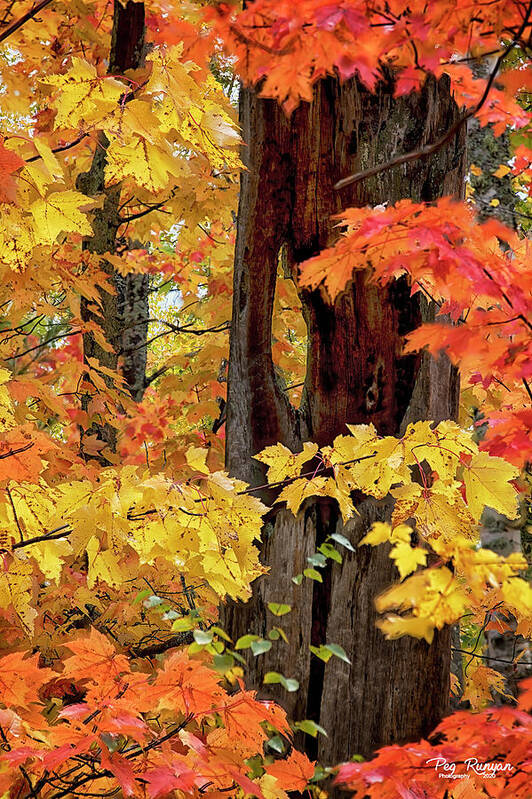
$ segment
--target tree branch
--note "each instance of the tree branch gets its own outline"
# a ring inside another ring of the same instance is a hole
[[[485,102],[501,66],[504,60],[517,45],[524,31],[528,25],[532,9],[532,1],[528,6],[523,22],[512,41],[499,56],[488,79],[483,93],[477,104],[458,119],[441,138],[432,144],[420,149],[396,157],[387,162],[354,174],[340,180],[333,187],[338,190],[366,179],[403,164],[430,156],[443,147],[460,129],[469,119],[476,115]]]
[[[48,344],[61,339],[81,334],[83,332],[79,330],[54,336],[22,352],[15,353],[11,356],[4,358],[4,361],[8,361],[17,358],[21,357],[31,352],[39,349],[44,347]]]
[[[51,0],[42,0],[35,5],[25,14],[6,28],[3,32],[0,33],[0,43],[6,39],[13,33],[35,16],[48,5],[53,1]]]

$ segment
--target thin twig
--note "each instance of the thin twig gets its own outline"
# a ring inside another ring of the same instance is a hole
[[[19,532],[20,537],[20,541],[23,542],[24,538],[23,533],[15,506],[10,489],[6,486],[6,492],[8,496],[10,502],[14,517],[17,528]]]
[[[471,655],[472,657],[486,660],[491,661],[510,664],[527,665],[532,665],[532,661],[517,661],[499,658],[488,655],[482,655],[455,647],[451,647],[451,650],[457,652],[464,654]]]
[[[53,1],[51,0],[42,0],[36,5],[35,5],[25,14],[6,28],[0,35],[0,43],[6,39],[13,33],[35,16],[48,5]]]
[[[22,453],[33,447],[35,443],[31,442],[26,445],[17,449],[12,449],[4,453],[0,454],[0,460]]]
[[[6,361],[21,357],[34,351],[44,347],[49,344],[55,341],[72,336],[79,335],[83,331],[80,330],[57,335],[50,338],[32,347],[21,352],[16,353],[4,359]]]

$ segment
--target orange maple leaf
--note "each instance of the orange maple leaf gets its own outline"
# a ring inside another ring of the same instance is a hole
[[[309,760],[306,755],[294,749],[286,760],[281,760],[269,765],[265,766],[265,770],[269,775],[274,776],[285,791],[303,791],[314,774],[314,763]]]

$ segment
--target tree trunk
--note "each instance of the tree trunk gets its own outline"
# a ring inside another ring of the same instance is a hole
[[[114,293],[100,290],[102,314],[95,313],[86,300],[82,298],[81,311],[83,321],[94,321],[100,326],[111,349],[104,349],[90,332],[83,336],[84,358],[93,358],[106,368],[116,371],[120,355],[122,373],[126,382],[126,387],[134,400],[141,401],[145,385],[146,346],[148,321],[148,277],[144,275],[121,275],[103,258],[100,266],[107,274]],[[95,212],[93,220],[94,235],[84,240],[84,248],[101,255],[115,252],[117,247],[117,233],[120,226],[119,210],[120,186],[105,187],[105,173],[108,139],[101,133],[89,171],[78,176],[77,187],[88,196],[104,195],[103,207]],[[143,2],[129,0],[125,6],[119,0],[115,0],[109,68],[109,74],[123,75],[126,71],[139,68],[144,60],[145,11]],[[116,430],[111,424],[97,424],[85,432],[98,435],[113,451],[116,446]],[[86,411],[89,400],[86,396],[83,406]]]
[[[429,80],[421,93],[394,100],[392,80],[382,83],[373,95],[354,80],[342,84],[330,77],[317,84],[313,103],[301,106],[288,120],[275,102],[258,98],[252,90],[242,90],[240,107],[246,170],[242,175],[234,275],[234,292],[229,371],[226,460],[230,473],[258,486],[264,482],[263,468],[251,456],[278,440],[296,452],[306,439],[327,445],[351,423],[374,423],[380,434],[399,434],[410,420],[454,418],[457,412],[458,378],[447,359],[401,355],[403,337],[429,313],[401,280],[382,290],[368,284],[366,273],[360,272],[332,306],[319,291],[300,290],[308,334],[307,374],[301,408],[296,412],[276,383],[271,352],[272,308],[280,248],[285,247],[296,279],[296,264],[331,244],[336,235],[331,217],[346,207],[392,203],[402,198],[430,201],[444,194],[463,195],[465,130],[429,160],[418,160],[337,192],[332,186],[341,178],[437,139],[455,122],[458,111],[450,96],[448,79]],[[270,690],[294,719],[311,718],[328,730],[328,738],[307,739],[307,752],[330,765],[360,753],[366,756],[380,746],[426,735],[448,709],[450,637],[447,629],[436,635],[432,645],[410,639],[387,642],[375,626],[374,598],[397,577],[385,547],[355,547],[373,520],[389,518],[391,503],[364,499],[357,505],[361,515],[343,527],[334,501],[309,501],[296,518],[285,509],[274,506],[264,530],[263,559],[272,571],[255,583],[252,601],[245,605],[230,604],[223,610],[225,628],[234,639],[247,632],[264,636],[277,620],[266,612],[267,601],[291,603],[293,611],[281,619],[290,643],[276,642],[270,652],[250,663],[250,681],[260,688],[265,671],[275,670],[300,681],[298,693]],[[290,580],[307,566],[306,560],[329,533],[342,530],[357,550],[323,571],[323,584],[306,579],[298,588]],[[332,658],[327,665],[310,655],[309,644],[342,644],[352,664]]]

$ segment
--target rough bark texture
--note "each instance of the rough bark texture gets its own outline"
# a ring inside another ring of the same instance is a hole
[[[451,418],[456,415],[458,378],[447,360],[401,355],[402,339],[429,311],[411,298],[402,280],[383,291],[369,285],[361,272],[332,306],[319,291],[300,291],[308,333],[307,375],[301,409],[296,412],[276,383],[271,352],[272,307],[280,247],[286,247],[294,277],[299,263],[331,243],[336,235],[331,217],[346,207],[397,201],[403,197],[428,201],[444,194],[463,194],[465,130],[430,160],[405,165],[337,193],[332,187],[338,179],[435,140],[447,130],[458,115],[446,79],[428,82],[422,93],[393,100],[391,83],[383,83],[373,95],[354,80],[342,84],[330,77],[316,85],[314,103],[302,105],[289,120],[273,101],[259,99],[252,90],[241,91],[241,122],[247,147],[242,152],[248,170],[242,176],[234,275],[234,297],[229,373],[226,459],[230,473],[259,486],[263,481],[262,467],[251,456],[278,440],[296,451],[306,439],[326,445],[350,423],[374,423],[381,434],[399,434],[409,420]],[[334,501],[309,502],[296,519],[285,509],[274,507],[264,531],[263,561],[271,567],[270,575],[256,582],[252,601],[246,605],[229,605],[224,612],[224,624],[233,639],[248,631],[262,635],[276,622],[266,610],[267,601],[292,603],[293,611],[282,619],[290,642],[275,644],[270,653],[251,663],[251,677],[259,688],[265,671],[274,670],[299,680],[301,687],[297,693],[271,690],[294,719],[312,718],[328,730],[329,738],[307,739],[309,753],[330,764],[360,753],[368,755],[380,745],[425,736],[447,710],[450,651],[449,630],[436,635],[433,645],[408,639],[387,643],[375,626],[374,598],[396,578],[385,547],[363,547],[323,571],[323,585],[306,579],[298,588],[291,581],[328,533],[341,530],[356,545],[373,520],[389,517],[390,505],[365,499],[359,505],[361,516],[342,527]],[[341,643],[351,660],[351,666],[333,657],[326,666],[309,654],[309,644]]]
[[[106,368],[116,370],[121,356],[121,370],[131,396],[138,401],[142,399],[145,377],[146,347],[148,316],[148,277],[143,275],[129,275],[124,277],[117,273],[108,261],[102,259],[101,266],[115,292],[100,291],[102,314],[95,312],[87,301],[82,298],[81,311],[83,321],[95,321],[102,329],[106,339],[112,347],[112,351],[104,350],[91,333],[83,335],[84,357],[95,359]],[[115,253],[117,246],[117,233],[120,226],[119,210],[120,186],[106,187],[104,174],[108,141],[102,133],[96,148],[90,170],[78,176],[77,187],[88,196],[105,196],[102,208],[96,210],[93,220],[94,235],[84,240],[84,248],[98,254]],[[144,55],[144,3],[128,1],[125,7],[117,0],[114,4],[114,13],[109,70],[110,74],[121,74],[142,65]],[[112,450],[116,445],[116,431],[112,425],[98,424],[87,431],[105,441]],[[83,403],[84,410],[88,406],[89,398],[85,397]]]

